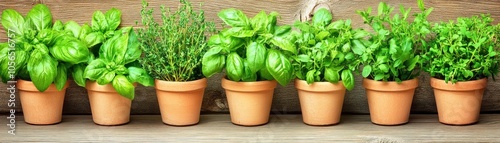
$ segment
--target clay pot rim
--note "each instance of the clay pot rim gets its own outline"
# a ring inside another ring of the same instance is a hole
[[[381,81],[376,81],[371,79],[365,78],[363,78],[363,87],[368,90],[381,91],[402,91],[414,89],[418,87],[418,78],[414,78],[409,80],[402,81],[399,85],[396,81],[387,81],[389,82]]]
[[[275,80],[262,81],[248,82],[238,82],[232,81],[226,78],[226,76],[224,76],[221,81],[221,84],[224,89],[228,90],[244,92],[264,91],[268,90],[272,90],[277,87],[277,81]]]
[[[447,84],[444,80],[432,77],[431,76],[430,83],[431,87],[435,88],[436,89],[452,91],[470,91],[475,90],[482,89],[486,88],[487,84],[487,78],[477,79],[479,80],[465,81],[460,81],[453,84],[450,80]]]
[[[25,80],[19,79],[18,78],[16,85],[17,89],[25,91],[33,91],[40,92],[35,86],[32,81]],[[46,92],[54,92],[58,91],[54,83],[52,83],[47,90],[43,91]],[[68,88],[69,86],[69,82],[68,80],[62,90],[64,90]]]
[[[342,81],[337,82],[339,83],[323,82],[314,82],[311,84],[307,84],[307,81],[303,80],[301,80],[297,78],[294,83],[295,83],[295,87],[299,90],[309,91],[324,92],[328,92],[342,90],[346,90],[346,89]]]
[[[207,87],[207,78],[203,78],[201,79],[196,79],[198,80],[180,82],[178,81],[167,81],[163,80],[155,79],[155,86],[154,86],[156,90],[167,91],[191,91],[201,89],[203,89]]]
[[[112,85],[112,83],[109,83],[105,85],[100,85],[95,81],[87,80],[85,88],[88,90],[95,91],[111,93],[113,92],[117,92]],[[138,84],[134,82],[133,84],[135,88],[137,85]]]

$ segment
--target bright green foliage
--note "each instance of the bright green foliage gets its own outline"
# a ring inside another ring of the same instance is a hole
[[[315,12],[311,22],[300,22],[298,21],[293,25],[302,32],[298,35],[297,42],[299,45],[299,49],[297,54],[294,58],[294,65],[296,77],[302,80],[306,80],[308,84],[315,82],[322,82],[326,81],[334,83],[342,82],[348,90],[352,90],[354,86],[353,72],[357,71],[360,64],[359,55],[355,53],[362,53],[353,47],[366,46],[359,42],[363,40],[369,33],[361,29],[352,29],[350,20],[340,20],[333,22],[331,13],[326,9],[321,9]]]
[[[371,13],[371,8],[364,11],[358,11],[364,20],[366,24],[370,25],[374,32],[368,40],[354,41],[353,51],[357,54],[361,54],[361,61],[364,66],[362,73],[363,77],[378,80],[399,82],[415,78],[420,73],[416,70],[416,66],[420,59],[420,57],[417,53],[418,47],[425,47],[429,44],[425,40],[431,34],[430,25],[426,17],[432,12],[432,8],[427,9],[424,7],[423,0],[419,0],[418,2],[421,12],[414,14],[413,22],[409,23],[411,7],[407,9],[400,5],[400,13],[392,14],[394,7],[390,6],[383,2],[380,3],[378,9],[378,14],[374,16]]]
[[[422,68],[433,77],[443,79],[447,82],[450,81],[454,83],[461,81],[467,81],[490,77],[494,78],[499,71],[498,69],[500,64],[499,47],[500,42],[498,41],[500,28],[500,25],[492,25],[493,19],[488,15],[480,15],[482,16],[460,17],[455,21],[436,23],[432,30],[436,32],[435,41],[431,42],[427,49],[423,49],[422,62]]]
[[[156,79],[171,81],[190,81],[200,79],[204,77],[202,73],[202,60],[203,56],[208,50],[207,38],[208,34],[215,32],[215,27],[213,22],[205,21],[204,10],[195,11],[187,0],[180,0],[180,5],[176,12],[172,12],[163,6],[160,7],[162,23],[157,23],[154,18],[153,13],[153,9],[148,9],[148,3],[143,0],[143,7],[141,11],[142,23],[145,27],[137,30],[139,39],[141,46],[140,46],[144,53],[144,57],[139,60],[143,67]],[[215,56],[213,60],[223,62],[223,58]],[[212,65],[218,67],[223,65]],[[210,53],[214,54],[213,49]]]
[[[224,29],[221,33],[211,36],[208,42],[210,49],[203,57],[202,62],[202,70],[204,75],[208,77],[222,71],[225,67],[227,76],[230,80],[247,82],[265,80],[276,80],[283,86],[287,84],[293,79],[292,56],[297,53],[295,42],[296,38],[291,31],[291,26],[287,25],[283,26],[279,26],[276,24],[278,13],[272,12],[268,14],[262,11],[252,18],[248,18],[241,10],[231,8],[220,11],[218,15],[229,28]]]
[[[98,57],[90,62],[83,72],[83,77],[96,82],[100,85],[111,84],[119,94],[131,100],[134,100],[134,88],[133,83],[136,82],[146,86],[154,86],[154,79],[150,76],[147,73],[144,69],[137,67],[134,64],[140,56],[141,51],[137,42],[137,36],[131,27],[126,27],[116,31],[111,38],[103,43],[100,48]]]
[[[7,9],[2,12],[2,25],[7,33],[10,40],[5,43],[0,43],[0,75],[3,82],[14,79],[20,79],[32,81],[37,89],[42,92],[46,90],[53,82],[60,91],[66,83],[68,70],[72,65],[86,62],[90,54],[84,43],[69,33],[62,31],[64,26],[61,21],[52,22],[52,16],[48,7],[42,4],[37,4],[31,9],[25,17],[20,14],[16,11],[11,9]],[[14,73],[8,70],[15,66]]]

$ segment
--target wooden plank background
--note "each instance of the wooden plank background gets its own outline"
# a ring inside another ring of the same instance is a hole
[[[314,10],[323,7],[329,8],[334,15],[334,19],[352,19],[354,26],[366,28],[361,19],[354,11],[372,7],[376,9],[379,1],[367,0],[270,0],[191,0],[194,6],[203,1],[202,9],[204,9],[208,20],[212,20],[218,23],[222,23],[216,16],[218,11],[227,8],[235,8],[242,9],[247,15],[252,16],[262,10],[280,12],[281,18],[278,22],[282,24],[291,24],[297,20],[305,20],[309,19]],[[140,21],[141,0],[14,0],[0,0],[0,11],[7,9],[14,9],[25,15],[35,3],[44,3],[51,9],[54,18],[64,21],[73,20],[81,24],[90,23],[92,14],[96,10],[107,10],[113,7],[123,10],[121,26],[136,26],[136,21]],[[440,20],[447,21],[460,16],[469,16],[484,13],[490,13],[494,19],[500,20],[500,1],[494,0],[426,0],[426,6],[435,8],[429,19],[435,22]],[[224,91],[220,85],[221,73],[209,79],[209,85],[206,90],[202,108],[204,112],[228,112]],[[278,87],[275,91],[272,110],[276,114],[301,112],[296,91],[292,83],[285,87]],[[425,74],[420,77],[420,85],[417,89],[412,107],[412,113],[436,113],[436,109],[432,90],[429,84],[429,77]],[[66,95],[64,111],[65,114],[91,114],[86,90],[72,83]],[[133,101],[132,114],[159,114],[154,88],[138,86],[136,90],[137,98]],[[356,75],[356,85],[354,90],[347,93],[344,104],[343,111],[349,113],[369,113],[364,89],[361,85],[361,77]],[[482,112],[500,112],[500,83],[490,81],[483,99]],[[10,109],[7,105],[8,97],[5,84],[0,84],[0,113],[6,113]],[[149,0],[151,7],[158,8],[161,4],[174,9],[178,6],[178,0]],[[416,0],[384,0],[393,6],[401,4],[407,7],[412,7],[413,11],[418,10]],[[0,34],[0,41],[6,42],[5,30],[1,27]],[[15,108],[20,111],[20,105]]]

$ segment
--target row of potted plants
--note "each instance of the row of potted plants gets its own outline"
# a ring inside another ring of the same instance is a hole
[[[52,124],[60,122],[68,74],[79,85],[87,88],[94,122],[100,125],[118,125],[128,123],[131,102],[134,98],[134,89],[137,83],[147,86],[155,86],[163,122],[170,125],[181,126],[198,124],[203,94],[209,77],[224,70],[226,75],[222,80],[222,86],[226,91],[231,120],[234,124],[246,126],[262,125],[268,123],[274,88],[279,84],[286,85],[295,79],[295,85],[298,90],[304,123],[311,125],[330,125],[339,123],[345,91],[354,89],[354,75],[359,72],[364,77],[363,85],[366,89],[372,123],[383,125],[407,124],[415,89],[418,85],[418,76],[421,69],[432,75],[431,84],[434,88],[440,122],[455,125],[471,124],[477,122],[483,92],[489,76],[494,78],[498,71],[499,60],[497,38],[500,26],[492,24],[492,18],[488,15],[461,17],[454,21],[431,24],[427,19],[433,9],[425,7],[422,0],[418,1],[420,12],[410,16],[411,9],[401,6],[399,13],[393,14],[395,7],[380,2],[377,15],[371,15],[371,8],[357,12],[374,32],[352,28],[350,20],[334,20],[329,10],[321,9],[315,12],[311,21],[297,22],[292,25],[277,25],[277,12],[266,13],[262,11],[250,19],[239,9],[225,9],[217,13],[226,26],[220,31],[216,31],[213,22],[206,21],[203,10],[195,11],[187,0],[180,0],[181,4],[176,12],[161,6],[161,22],[156,21],[150,8],[144,0],[141,12],[143,28],[138,28],[136,33],[131,27],[120,27],[121,11],[112,8],[106,12],[95,11],[90,25],[73,22],[52,21],[50,11],[45,5],[37,4],[25,17],[10,8],[2,13],[2,24],[16,44],[0,43],[0,63],[2,70],[0,74],[3,81],[17,80],[26,123],[34,124]],[[9,66],[14,66],[15,73],[8,73]],[[44,112],[52,109],[58,112],[50,114]],[[29,98],[41,99],[46,102],[34,101]]]

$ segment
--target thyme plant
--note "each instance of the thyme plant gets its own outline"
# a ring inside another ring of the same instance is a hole
[[[154,10],[148,8],[148,4],[145,0],[142,3],[141,17],[144,28],[138,29],[138,38],[141,44],[141,47],[144,53],[143,57],[139,61],[143,67],[153,78],[168,81],[190,81],[200,79],[204,77],[202,73],[201,66],[202,57],[208,48],[207,43],[207,37],[211,33],[215,32],[215,28],[214,23],[205,21],[204,10],[195,11],[189,1],[185,0],[180,0],[180,4],[177,10],[173,11],[163,5],[160,6],[161,14],[161,22],[156,22],[153,14]]]

